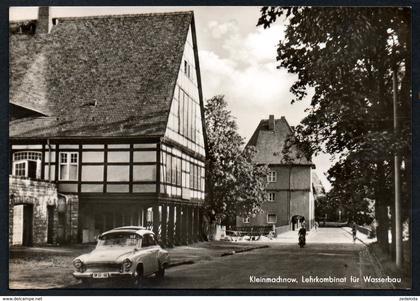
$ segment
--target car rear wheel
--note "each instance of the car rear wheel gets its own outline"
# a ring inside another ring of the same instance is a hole
[[[133,281],[134,287],[139,288],[141,288],[143,283],[144,278],[143,267],[139,265],[136,270]]]
[[[156,278],[160,280],[164,278],[165,272],[165,266],[161,264],[159,264],[159,269],[156,273],[155,272]]]

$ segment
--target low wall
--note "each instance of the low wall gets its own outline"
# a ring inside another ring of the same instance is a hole
[[[24,229],[31,231],[32,245],[43,245],[49,242],[55,244],[55,243],[74,242],[78,242],[78,225],[79,201],[77,195],[62,195],[58,193],[56,184],[46,181],[13,176],[9,176],[9,245],[21,245],[23,242],[23,237]],[[24,206],[32,206],[32,215],[30,219],[24,219]],[[50,228],[50,241],[48,241],[48,228]],[[50,216],[48,214],[50,208]]]
[[[22,207],[18,205],[33,205],[32,225],[27,226],[32,230],[32,240],[33,244],[47,244],[48,213],[48,206],[56,206],[58,196],[56,186],[51,183],[39,180],[10,176],[9,181],[9,245],[22,244],[22,238],[15,236],[23,234],[23,218]]]

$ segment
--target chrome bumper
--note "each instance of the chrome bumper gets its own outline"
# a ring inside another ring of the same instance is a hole
[[[93,279],[102,280],[112,278],[130,278],[134,277],[133,273],[129,272],[108,272],[108,277],[102,278],[93,278],[93,272],[73,272],[73,276],[77,279]]]

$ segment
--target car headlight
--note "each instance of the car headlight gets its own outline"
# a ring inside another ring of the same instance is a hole
[[[77,271],[82,272],[83,270],[83,266],[84,266],[83,262],[79,259],[77,259],[73,261],[73,264]]]
[[[122,263],[122,264],[124,271],[129,271],[132,265],[132,261],[130,259],[126,258]]]

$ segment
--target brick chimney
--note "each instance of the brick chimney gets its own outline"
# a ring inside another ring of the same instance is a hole
[[[274,131],[275,127],[275,122],[274,115],[269,115],[268,126],[268,130],[270,130]]]
[[[50,15],[50,11],[49,7],[45,6],[41,6],[38,10],[38,19],[36,31],[37,34],[47,34],[50,32],[52,25],[52,19]]]

